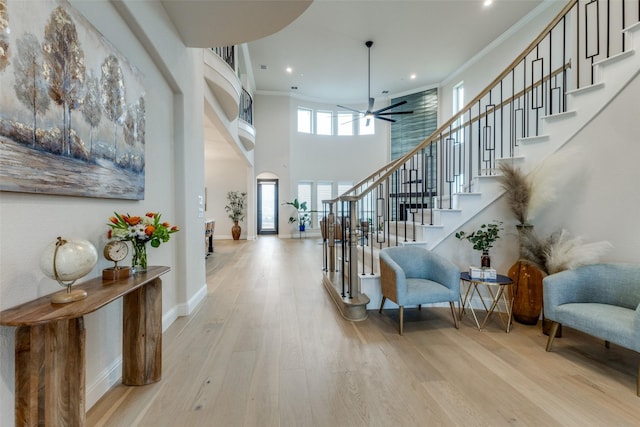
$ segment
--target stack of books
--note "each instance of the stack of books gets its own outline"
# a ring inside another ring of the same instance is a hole
[[[469,274],[471,278],[476,279],[481,279],[496,280],[497,276],[496,270],[491,268],[482,268],[471,266],[469,268]]]

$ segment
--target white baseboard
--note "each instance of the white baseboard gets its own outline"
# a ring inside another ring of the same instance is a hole
[[[86,388],[86,409],[88,410],[106,393],[117,383],[122,379],[122,357],[120,356],[114,360],[110,366],[103,370],[94,383],[90,385]]]
[[[86,410],[90,409],[96,402],[116,384],[121,381],[122,375],[122,356],[119,356],[105,369],[100,373],[95,382],[87,386],[86,391]],[[163,332],[179,317],[189,315],[202,300],[206,297],[207,291],[206,282],[189,300],[187,303],[178,305],[172,308],[165,313],[162,318]]]
[[[189,316],[202,300],[206,297],[207,293],[207,286],[206,281],[201,288],[185,303],[177,305],[176,310],[177,317],[182,316]],[[164,325],[164,318],[163,323]]]

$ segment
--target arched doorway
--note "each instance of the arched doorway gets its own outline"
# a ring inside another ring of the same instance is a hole
[[[257,178],[257,235],[278,235],[278,179],[273,177]]]

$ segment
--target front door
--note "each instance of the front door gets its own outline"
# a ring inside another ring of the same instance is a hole
[[[258,218],[257,231],[259,235],[278,234],[278,179],[258,179],[257,184],[257,203],[258,207],[257,218]]]

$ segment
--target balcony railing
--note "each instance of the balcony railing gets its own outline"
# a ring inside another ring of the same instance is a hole
[[[235,63],[235,46],[227,46],[223,47],[219,47],[212,48],[210,49],[215,53],[227,63],[234,71],[236,70]]]
[[[253,125],[253,101],[251,95],[243,87],[240,99],[239,112],[239,118],[248,123],[249,124]]]
[[[640,21],[640,0],[571,0],[560,13],[524,51],[476,97],[414,149],[402,157],[384,166],[335,199],[324,201],[322,229],[324,238],[323,267],[325,274],[345,300],[361,298],[358,276],[378,274],[374,254],[379,248],[415,241],[417,226],[434,225],[436,210],[452,210],[454,194],[473,192],[476,177],[495,174],[496,159],[515,157],[522,139],[539,136],[542,117],[565,112],[567,108],[567,91],[594,84],[593,63],[625,51],[625,37],[622,30]]]

